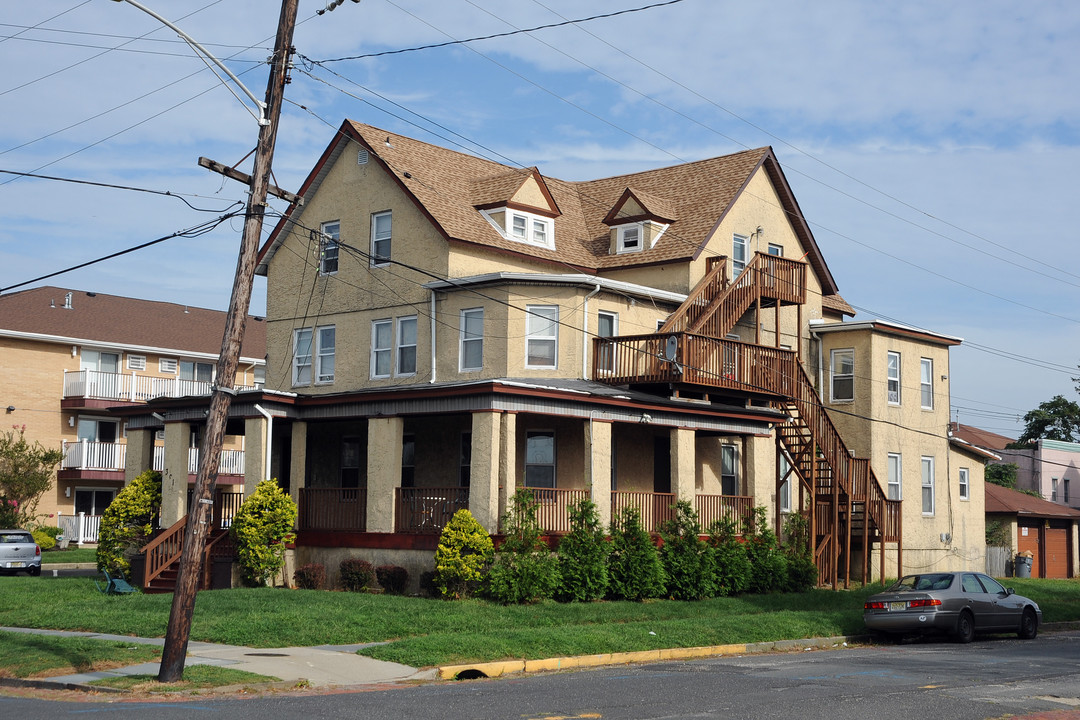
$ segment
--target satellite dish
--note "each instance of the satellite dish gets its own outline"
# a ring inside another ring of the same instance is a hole
[[[669,362],[674,362],[677,356],[678,344],[678,337],[674,335],[670,335],[667,339],[664,351],[664,359]]]

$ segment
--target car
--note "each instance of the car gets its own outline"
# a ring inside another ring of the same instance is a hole
[[[13,529],[0,530],[0,572],[7,573],[14,573],[24,571],[33,576],[40,575],[41,571],[41,551],[30,532],[25,530]]]
[[[1021,639],[1035,639],[1042,620],[1042,613],[1037,603],[1014,592],[987,575],[975,572],[931,572],[905,576],[889,588],[868,598],[864,605],[864,623],[871,631],[884,636],[947,634],[964,643],[971,641],[977,633],[1000,633],[1015,632]]]

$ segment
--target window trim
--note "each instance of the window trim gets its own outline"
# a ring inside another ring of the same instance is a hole
[[[930,456],[922,456],[920,465],[921,469],[922,506],[922,515],[927,517],[935,515],[936,507],[935,467],[934,457]],[[929,490],[930,509],[927,511],[927,500],[926,491]]]
[[[313,328],[294,328],[293,334],[292,371],[292,387],[303,387],[310,386],[314,375],[313,356],[314,346],[314,335]],[[305,332],[308,337],[307,354],[300,354],[300,338]],[[307,368],[308,374],[307,380],[301,380],[301,368]],[[307,358],[307,363],[301,363],[301,358]]]
[[[126,365],[128,370],[137,371],[146,371],[146,355],[133,355],[129,354],[126,358]]]
[[[902,470],[903,466],[901,453],[891,452],[887,454],[887,477],[886,494],[888,499],[893,500],[902,501],[903,495]],[[889,492],[894,485],[896,489],[896,498],[891,497]],[[888,474],[892,471],[895,465],[895,482]]]
[[[505,208],[506,226],[503,231],[505,236],[508,240],[551,249],[555,249],[554,230],[554,223],[551,218],[526,211],[509,208]],[[524,230],[522,235],[515,234],[514,224],[517,219],[524,219]],[[539,232],[537,226],[542,228]]]
[[[597,314],[597,329],[596,336],[599,338],[613,338],[618,336],[619,313],[615,312],[600,310]],[[614,348],[614,344],[597,343],[597,347],[600,352],[600,358],[597,359],[596,366],[600,373],[609,374],[614,373],[614,363],[615,357]],[[612,335],[603,335],[601,329],[601,319],[606,317],[611,319]]]
[[[336,363],[336,326],[331,324],[326,326],[317,326],[314,333],[315,345],[313,356],[315,361],[314,374],[314,384],[319,385],[331,384],[335,381]],[[327,330],[332,334],[334,343],[330,353],[325,352],[324,341],[324,334]],[[328,357],[333,367],[332,372],[327,375],[324,364]]]
[[[962,501],[970,501],[970,476],[969,469],[965,467],[959,468],[958,476],[959,482],[958,487],[959,499]]]
[[[384,379],[392,377],[394,362],[393,352],[394,344],[394,327],[392,318],[386,318],[371,321],[371,338],[369,360],[369,372],[371,379]],[[384,347],[377,345],[378,333],[378,328],[384,325],[390,326],[389,344]],[[386,353],[389,358],[388,368],[385,374],[378,374],[378,365],[379,353]]]
[[[395,326],[396,335],[394,339],[394,360],[393,364],[395,377],[409,377],[417,375],[418,361],[418,344],[419,331],[417,315],[396,317]],[[410,321],[413,325],[413,342],[407,344],[403,342],[402,324]],[[402,370],[403,350],[412,348],[413,367],[411,371]]]
[[[771,256],[778,257],[784,257],[784,246],[776,243],[768,243],[767,248],[767,254]]]
[[[924,357],[920,359],[920,404],[922,409],[927,410],[934,410],[933,364],[933,359]],[[929,404],[926,404],[927,393],[929,396]]]
[[[477,372],[483,370],[484,310],[483,306],[479,307],[462,309],[459,314],[459,372]],[[479,353],[479,365],[475,366],[466,365],[466,343],[478,344],[480,348]],[[480,331],[477,336],[467,336],[467,317],[479,314]]]
[[[159,358],[159,373],[177,375],[179,366],[177,358]]]
[[[622,224],[616,228],[617,233],[616,251],[618,254],[642,252],[644,249],[644,222]],[[626,234],[628,230],[632,230],[636,232],[636,246],[630,247],[626,246]]]
[[[319,274],[324,275],[330,275],[338,273],[340,256],[340,220],[321,222],[319,234]],[[331,252],[333,268],[328,270]]]
[[[559,346],[558,338],[559,334],[559,305],[526,305],[525,350],[525,369],[540,369],[549,370],[558,368]],[[553,342],[552,364],[540,365],[530,363],[530,344],[534,342]],[[553,330],[553,335],[537,335],[530,329],[530,322],[532,318],[541,319],[551,323]],[[554,311],[554,318],[548,318],[536,312],[548,310]]]
[[[896,351],[887,351],[887,403],[890,405],[900,405],[902,398],[901,390],[902,360],[900,352]],[[895,357],[895,369],[890,361]],[[894,385],[895,387],[895,400],[894,397]]]
[[[374,213],[371,214],[370,229],[370,267],[383,267],[389,265],[392,255],[393,222],[392,215],[392,210],[387,210]],[[383,237],[379,237],[377,229],[379,219],[384,217],[389,218],[391,226],[389,232]],[[377,250],[378,243],[387,243],[387,252],[381,255]]]
[[[830,403],[852,403],[855,399],[855,353],[854,348],[840,348],[830,350],[830,364],[829,368],[830,376]],[[846,379],[850,378],[851,388],[850,397],[845,397],[841,398],[837,397],[836,386],[837,379]],[[851,373],[836,373],[836,359],[845,354],[850,355]]]
[[[785,453],[781,452],[779,455],[779,467],[781,483],[779,488],[777,501],[780,513],[791,513],[792,487],[792,482],[793,468]]]
[[[739,496],[739,458],[738,447],[732,443],[723,443],[721,446],[720,489],[721,495],[734,496]],[[724,473],[724,464],[725,456],[730,452],[732,473]],[[734,491],[730,493],[725,493],[725,477],[731,477]]]
[[[1058,502],[1059,477],[1051,477],[1051,502]]]

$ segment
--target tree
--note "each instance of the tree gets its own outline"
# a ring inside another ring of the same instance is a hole
[[[12,431],[0,434],[0,527],[19,527],[34,521],[36,508],[40,497],[52,486],[54,470],[64,457],[60,450],[46,448],[39,442],[29,443],[25,438],[25,426],[14,425]]]
[[[1005,463],[1001,464],[990,464],[985,467],[985,481],[1010,489],[1016,489],[1016,485],[1018,474],[1018,466],[1014,463]]]
[[[125,574],[130,570],[130,561],[151,539],[161,503],[162,476],[159,471],[147,470],[138,476],[120,492],[105,510],[101,519],[96,557],[99,570]]]
[[[286,544],[294,539],[293,527],[297,517],[297,506],[274,480],[262,480],[257,486],[253,494],[246,498],[231,522],[230,532],[237,548],[237,557],[246,581],[256,585],[263,585],[284,568]]]
[[[1025,430],[1016,443],[1012,443],[1008,447],[1016,449],[1023,449],[1031,443],[1039,439],[1045,439],[1070,442],[1080,442],[1080,405],[1057,394],[1053,399],[1041,403],[1037,408],[1024,415]]]

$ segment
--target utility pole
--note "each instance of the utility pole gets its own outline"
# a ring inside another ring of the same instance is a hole
[[[241,245],[216,375],[216,385],[211,398],[204,437],[200,451],[197,478],[186,526],[179,570],[158,678],[162,682],[174,682],[182,679],[202,562],[212,510],[212,500],[231,399],[235,395],[234,384],[250,301],[268,191],[270,171],[292,47],[292,40],[298,8],[298,0],[283,0],[266,94],[267,124],[260,127],[249,189],[249,194]]]

